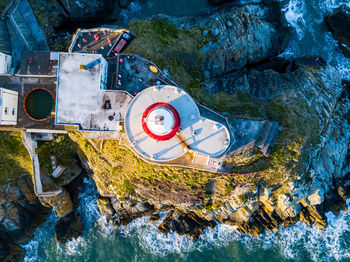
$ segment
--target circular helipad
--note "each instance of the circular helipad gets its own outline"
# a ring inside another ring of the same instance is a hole
[[[201,116],[197,105],[190,95],[180,88],[173,86],[154,86],[146,89],[139,93],[130,103],[125,116],[124,126],[127,137],[134,150],[144,158],[154,161],[170,161],[180,157],[190,150],[208,156],[218,156],[224,153],[229,145],[230,137],[227,128],[222,124],[210,119]]]

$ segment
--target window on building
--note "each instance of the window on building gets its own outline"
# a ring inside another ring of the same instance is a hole
[[[12,113],[12,115],[15,115],[15,108],[13,108]]]
[[[9,108],[5,107],[4,111],[7,116],[8,113],[8,109]]]

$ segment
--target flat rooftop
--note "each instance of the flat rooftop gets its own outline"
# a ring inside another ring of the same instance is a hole
[[[3,87],[18,92],[18,102],[17,123],[16,128],[37,129],[60,130],[64,130],[64,127],[55,125],[55,119],[53,114],[51,118],[44,121],[35,121],[29,118],[26,114],[23,108],[23,101],[25,96],[32,90],[36,88],[44,88],[50,90],[54,95],[56,92],[56,84],[57,78],[56,76],[48,77],[42,77],[38,76],[34,77],[24,76],[16,76],[9,75],[5,76],[0,76],[0,87]],[[5,128],[4,126],[0,128]]]
[[[156,84],[169,85],[171,84],[170,80],[165,76],[163,72],[157,68],[155,64],[150,61],[145,59],[138,55],[132,54],[119,54],[118,56],[112,57],[106,59],[108,63],[108,77],[107,90],[123,90],[128,92],[133,95],[135,95],[143,90],[148,87],[156,85]],[[151,71],[151,67],[155,68],[158,70],[154,72]]]
[[[219,123],[201,116],[198,107],[192,98],[183,90],[177,87],[171,86],[154,86],[144,90],[135,97],[130,104],[125,119],[125,132],[131,144],[140,155],[150,160],[161,161],[170,161],[180,157],[190,150],[212,157],[220,156],[224,153],[230,144],[230,137],[229,132],[225,126]],[[177,110],[181,120],[181,124],[180,129],[177,135],[165,141],[159,141],[150,137],[144,130],[142,126],[143,118],[143,114],[148,107],[159,102],[168,103]]]
[[[23,53],[21,61],[19,74],[24,75],[57,75],[57,67],[59,52],[41,51],[28,51]]]
[[[91,53],[100,54],[107,58],[107,54],[113,45],[117,40],[123,31],[128,32],[128,30],[124,29],[102,28],[94,28],[92,29],[79,29],[72,39],[72,43],[69,48],[69,52]]]
[[[132,99],[132,96],[125,92],[121,91],[107,91],[101,90],[107,78],[107,66],[102,63],[96,65],[90,69],[86,70],[81,70],[81,65],[86,65],[98,59],[104,60],[101,55],[97,54],[69,53],[60,53],[59,57],[56,108],[56,123],[60,125],[78,125],[80,130],[116,131],[116,123],[123,120],[128,105]]]

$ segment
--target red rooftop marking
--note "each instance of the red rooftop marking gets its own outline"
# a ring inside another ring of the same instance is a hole
[[[142,119],[142,125],[144,132],[150,136],[152,138],[161,141],[169,140],[170,139],[176,135],[179,129],[181,124],[181,120],[179,115],[176,109],[171,105],[167,103],[162,102],[158,102],[158,103],[153,104],[146,109],[143,114]],[[174,118],[174,124],[172,130],[168,133],[164,135],[158,135],[154,133],[148,128],[147,123],[147,119],[149,115],[152,110],[156,109],[157,108],[165,108],[169,110],[172,114]]]

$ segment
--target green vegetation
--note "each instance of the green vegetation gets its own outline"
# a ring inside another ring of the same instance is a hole
[[[199,87],[199,81],[203,80],[204,75],[202,67],[202,55],[199,50],[206,43],[211,39],[203,37],[201,28],[197,27],[187,30],[180,30],[176,28],[167,21],[136,21],[131,22],[128,27],[138,36],[131,42],[126,51],[127,52],[136,53],[146,58],[150,59],[161,68],[168,68],[177,83],[181,85],[188,90],[194,89]]]
[[[80,132],[71,132],[69,135],[73,141],[77,142],[87,159],[94,173],[94,179],[100,192],[106,195],[113,194],[119,197],[137,197],[137,194],[144,197],[166,201],[171,201],[179,204],[190,201],[208,201],[209,196],[212,199],[220,199],[227,195],[226,184],[230,184],[233,178],[222,174],[216,174],[190,169],[160,166],[149,164],[138,158],[133,152],[121,145],[115,140],[105,140],[99,149],[94,146],[95,140],[87,140],[83,138]],[[216,185],[223,189],[215,190],[215,194],[209,194],[208,186],[208,182],[213,179],[217,181]]]
[[[9,2],[9,0],[0,0],[0,13],[3,12]]]
[[[28,0],[28,1],[31,6],[33,10],[34,15],[35,15],[38,22],[41,28],[45,30],[48,29],[49,25],[49,16],[47,11],[44,6],[37,1],[35,0]]]
[[[248,195],[247,194],[243,194],[239,196],[239,198],[242,203],[246,203],[248,200]]]
[[[0,132],[0,187],[1,187],[8,183],[15,183],[17,178],[24,174],[32,174],[32,165],[31,160],[29,154],[22,141],[21,133],[9,132]]]
[[[134,31],[137,37],[131,43],[126,51],[139,54],[153,61],[161,68],[168,68],[177,83],[188,91],[200,103],[218,112],[227,112],[230,116],[251,119],[268,119],[277,121],[283,128],[276,140],[270,156],[267,158],[256,152],[250,156],[241,156],[240,165],[233,167],[232,163],[237,163],[237,157],[228,161],[227,166],[233,168],[233,172],[244,173],[261,172],[261,175],[240,176],[239,180],[245,183],[264,183],[271,186],[284,181],[300,171],[300,161],[295,158],[299,157],[303,160],[307,159],[310,148],[318,142],[318,135],[319,127],[318,122],[310,108],[302,98],[295,96],[294,91],[284,93],[271,100],[256,100],[244,91],[238,91],[231,94],[224,93],[208,94],[201,86],[200,82],[204,80],[203,65],[203,55],[200,51],[201,47],[214,39],[208,36],[204,37],[201,31],[207,28],[194,27],[188,30],[180,30],[165,21],[132,21],[129,25],[130,30]],[[303,154],[295,154],[286,147],[294,143],[303,148]],[[208,195],[203,187],[204,194],[207,198]],[[287,169],[293,169],[293,172],[286,172]],[[315,69],[309,68],[311,73]]]
[[[50,141],[38,141],[38,147],[36,151],[39,157],[40,166],[42,174],[47,175],[52,174],[53,170],[50,156],[54,156],[58,165],[60,165],[66,168],[64,173],[55,181],[60,184],[65,184],[66,181],[70,181],[71,177],[74,177],[80,171],[79,167],[77,163],[77,152],[79,149],[76,143],[75,143],[66,135],[61,135]]]

